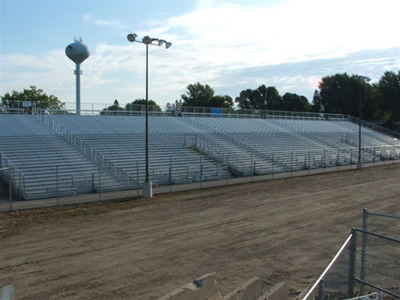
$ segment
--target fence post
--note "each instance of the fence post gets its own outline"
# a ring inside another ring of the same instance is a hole
[[[367,236],[365,232],[363,232],[362,237],[362,245],[361,262],[360,279],[363,280],[365,279],[365,265],[366,259],[365,261],[366,256],[366,252]],[[363,211],[363,227],[362,227],[364,231],[367,231],[368,212],[367,208],[364,208]],[[362,283],[360,286],[360,295],[363,295],[364,293],[364,286]]]
[[[310,150],[308,150],[308,175],[310,175],[311,162],[310,159]]]
[[[11,166],[9,166],[9,199],[10,211],[14,210],[13,209],[12,191],[12,183],[11,170]]]
[[[253,182],[253,173],[254,169],[252,169],[253,163],[253,154],[251,154],[251,166],[250,164],[251,168],[251,182]]]
[[[169,175],[170,191],[171,193],[172,191],[172,159],[170,159],[170,162]]]
[[[137,160],[136,165],[136,170],[137,186],[137,195],[139,198],[139,188],[140,184],[139,183],[139,163]]]
[[[272,173],[272,179],[274,179],[274,153],[272,153],[272,171],[271,169]]]
[[[95,189],[94,186],[94,173],[92,173],[92,191],[93,193]]]
[[[374,145],[373,159],[373,166],[375,166],[376,158],[376,149]]]
[[[293,151],[291,151],[291,177],[293,177]]]
[[[227,177],[227,185],[229,185],[230,172],[229,169],[229,154],[227,157],[227,174],[228,172]]]
[[[365,150],[366,149],[362,148],[362,166],[364,166],[365,162]]]
[[[21,192],[23,188],[22,183],[22,175],[20,171],[19,173],[19,198],[17,199],[22,199],[23,194],[22,196],[21,193]]]
[[[391,159],[392,157],[393,163],[394,165],[395,155],[395,147],[393,144]]]
[[[324,290],[323,292],[324,284],[324,279],[322,278],[319,283],[319,289],[318,296],[318,300],[324,300]]]
[[[58,166],[56,166],[56,185],[57,201],[57,207],[59,204],[59,187],[58,172]]]
[[[200,188],[202,188],[202,159],[200,155]]]
[[[101,163],[100,160],[98,164],[99,170],[98,174],[99,176],[99,184],[98,191],[99,197],[99,201],[101,201]]]
[[[353,165],[353,148],[350,148],[350,168],[352,171]]]
[[[355,262],[356,244],[356,232],[355,228],[352,228],[351,231],[352,236],[350,246],[350,252],[349,269],[348,288],[348,298],[352,298],[353,297],[354,287],[354,266]]]

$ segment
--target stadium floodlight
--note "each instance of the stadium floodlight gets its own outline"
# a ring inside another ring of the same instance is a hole
[[[129,35],[127,37],[128,41],[133,42],[136,40],[137,34],[135,33],[131,34],[127,34]]]
[[[146,93],[145,112],[146,110],[145,117],[145,148],[146,146],[145,155],[145,163],[146,167],[145,182],[143,185],[143,197],[148,198],[152,198],[152,183],[149,178],[149,131],[148,110],[149,112],[148,105],[148,45],[155,45],[161,47],[165,42],[167,50],[173,44],[162,39],[154,38],[149,37],[151,36],[143,36],[142,41],[136,40],[137,34],[133,33],[134,34],[128,34],[127,38],[129,42],[134,42],[141,43],[146,45]]]
[[[357,169],[362,171],[363,167],[361,146],[362,144],[362,137],[361,133],[362,129],[362,95],[361,90],[363,81],[364,82],[370,82],[371,80],[370,78],[365,76],[358,75],[356,76],[359,80],[359,133],[358,150],[358,154]]]

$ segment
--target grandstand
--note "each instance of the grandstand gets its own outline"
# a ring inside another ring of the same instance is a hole
[[[282,117],[270,115],[262,117],[254,115],[240,118],[228,115],[196,114],[183,113],[179,116],[164,114],[149,117],[149,147],[150,177],[154,185],[181,184],[197,181],[217,180],[233,176],[248,176],[289,172],[355,164],[358,159],[358,126],[351,116],[313,114],[302,116],[286,114]],[[145,131],[145,116],[117,115],[86,115],[54,114],[50,110],[50,114],[27,115],[23,114],[2,114],[0,118],[0,139],[1,165],[4,177],[11,177],[20,199],[35,199],[91,192],[141,188],[145,177]],[[400,138],[395,133],[364,123],[362,131],[362,159],[364,163],[400,159]]]

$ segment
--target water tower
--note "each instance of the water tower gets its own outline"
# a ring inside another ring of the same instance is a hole
[[[76,114],[80,116],[80,74],[81,76],[82,72],[80,69],[80,64],[90,56],[90,51],[87,45],[86,45],[82,43],[82,39],[74,39],[74,43],[71,44],[66,47],[65,52],[69,59],[70,58],[76,64],[76,68],[74,73],[76,76]]]

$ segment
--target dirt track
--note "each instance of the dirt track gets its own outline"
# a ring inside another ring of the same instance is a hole
[[[293,293],[301,291],[313,282],[346,237],[351,227],[361,225],[363,206],[373,211],[400,214],[400,166],[396,164],[368,169],[247,184],[180,193],[158,195],[152,200],[138,200],[127,202],[95,204],[76,207],[46,209],[0,214],[0,286],[12,283],[16,290],[16,299],[154,299],[208,272],[216,272],[218,281],[224,294],[255,275],[272,282],[287,281]]]

